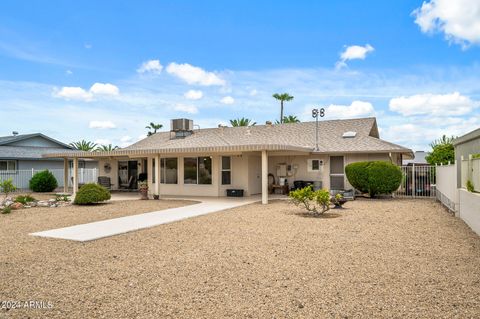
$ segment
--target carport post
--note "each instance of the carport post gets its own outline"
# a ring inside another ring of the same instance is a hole
[[[155,182],[154,191],[154,195],[160,195],[160,154],[156,154],[155,157]]]
[[[74,157],[76,158],[73,158],[73,174],[72,172],[73,178],[73,193],[72,195],[73,199],[75,198],[76,194],[78,191],[78,158]]]
[[[69,167],[68,162],[69,164],[68,158],[64,158],[64,181],[63,179],[64,185],[64,193],[68,193],[68,165]]]
[[[261,159],[262,167],[262,204],[268,204],[268,155],[266,150],[265,150],[263,151],[262,152],[262,161]]]

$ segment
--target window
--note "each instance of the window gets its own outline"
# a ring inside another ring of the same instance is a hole
[[[168,184],[177,184],[178,182],[178,159],[176,158],[162,158],[161,161],[161,165],[160,169],[161,173],[161,183]]]
[[[307,170],[310,172],[318,172],[322,170],[323,162],[322,160],[316,159],[309,159],[308,162],[308,166]]]
[[[185,157],[184,160],[184,184],[212,184],[212,161],[211,157]]]
[[[333,190],[344,190],[345,186],[344,165],[344,157],[342,156],[331,156],[330,159],[330,189]]]
[[[155,162],[155,158],[153,158],[152,161],[152,183],[156,183],[156,175]]]
[[[231,183],[231,157],[225,156],[223,156],[222,159],[222,169],[221,171],[222,185],[230,185]]]
[[[5,171],[16,172],[17,167],[16,166],[16,161],[14,160],[3,160],[1,161],[0,162],[0,171]]]

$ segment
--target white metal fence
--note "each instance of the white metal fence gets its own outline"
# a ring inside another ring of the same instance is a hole
[[[0,181],[11,179],[16,187],[17,187],[17,191],[24,191],[29,189],[29,184],[30,180],[34,175],[42,170],[31,169],[31,170],[0,171]],[[78,171],[78,178],[79,184],[83,184],[88,183],[97,182],[98,173],[98,169],[94,168],[91,169],[81,168]],[[64,169],[50,169],[49,171],[54,175],[57,181],[59,188],[63,188],[64,184]],[[72,170],[69,170],[68,175],[68,186],[72,188]]]
[[[412,165],[410,166],[406,165],[404,166],[400,166],[403,176],[401,184],[399,188],[395,193],[395,196],[400,197],[423,198],[431,198],[436,196],[436,179],[435,166],[431,165]]]

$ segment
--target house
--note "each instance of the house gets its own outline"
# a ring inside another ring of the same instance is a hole
[[[333,190],[351,188],[344,175],[344,166],[352,162],[370,160],[386,160],[401,166],[402,159],[413,157],[412,150],[380,139],[376,119],[372,118],[322,121],[318,126],[318,146],[316,142],[316,122],[309,122],[274,125],[270,124],[246,127],[224,127],[200,129],[193,129],[193,121],[185,119],[172,120],[170,132],[159,132],[123,149],[107,152],[63,152],[44,154],[45,158],[55,158],[74,159],[74,170],[80,158],[94,158],[99,160],[99,176],[110,176],[114,189],[131,186],[141,173],[146,174],[151,195],[210,196],[225,196],[228,189],[243,190],[245,195],[262,194],[262,203],[268,203],[269,184],[279,185],[281,192],[282,184],[286,182],[291,185],[299,181],[312,181],[315,186]]]
[[[453,143],[455,150],[455,162],[461,164],[457,166],[457,188],[465,187],[466,177],[464,176],[464,180],[462,184],[462,175],[461,166],[462,160],[467,161],[471,155],[480,154],[480,128],[479,128],[455,139]]]
[[[42,155],[61,152],[66,153],[75,151],[70,146],[40,133],[26,134],[18,134],[14,132],[9,136],[0,136],[0,175],[1,179],[12,178],[18,188],[28,188],[28,182],[31,177],[33,172],[47,169],[55,172],[55,175],[63,174],[64,168],[64,164],[62,160],[57,158],[47,158]],[[79,167],[86,168],[96,168],[96,161],[87,160],[83,160],[79,162]],[[63,176],[59,182],[60,186],[63,180]],[[29,174],[21,174],[29,171]]]

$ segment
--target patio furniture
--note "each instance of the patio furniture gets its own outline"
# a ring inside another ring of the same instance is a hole
[[[111,189],[112,186],[110,177],[106,176],[98,176],[97,180],[99,185],[100,185],[108,189]]]
[[[276,194],[279,190],[281,195],[287,195],[289,192],[289,187],[288,183],[283,184],[285,185],[274,184],[270,186],[272,186],[272,190],[271,194]]]
[[[304,188],[308,186],[314,185],[314,182],[312,181],[308,181],[298,180],[293,182],[293,186],[292,190],[295,190]]]
[[[242,189],[227,189],[226,191],[227,197],[243,197],[244,195],[244,190]]]

